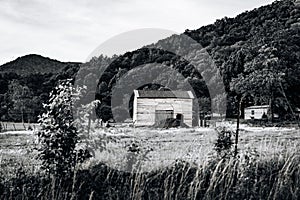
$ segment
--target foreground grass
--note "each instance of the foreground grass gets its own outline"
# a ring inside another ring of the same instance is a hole
[[[267,160],[260,160],[255,154],[249,153],[241,158],[221,159],[215,158],[210,160],[204,165],[196,166],[184,161],[178,161],[166,168],[150,172],[137,173],[120,171],[109,167],[105,164],[99,164],[84,170],[78,170],[71,179],[58,179],[45,176],[41,174],[30,176],[20,172],[15,178],[0,182],[0,198],[5,199],[114,199],[222,199],[299,199],[300,195],[300,156],[295,154],[284,157],[278,157]]]
[[[32,162],[36,162],[34,154],[28,146],[33,145],[33,140],[30,135],[23,134],[17,135],[12,138],[3,134],[1,148],[0,199],[138,199],[269,199],[300,199],[300,168],[299,131],[292,129],[245,129],[241,131],[239,151],[239,157],[235,158],[222,159],[213,153],[213,144],[216,138],[215,132],[211,129],[171,129],[167,130],[119,128],[97,130],[91,136],[93,140],[104,133],[119,138],[118,142],[108,144],[107,151],[95,152],[95,158],[77,170],[75,174],[69,179],[60,179],[46,176],[35,165],[31,166]],[[127,144],[133,141],[138,143],[143,150],[141,154],[147,158],[141,163],[135,163],[134,167],[128,170],[128,157]],[[16,146],[7,145],[14,141]],[[148,152],[146,156],[143,151]]]

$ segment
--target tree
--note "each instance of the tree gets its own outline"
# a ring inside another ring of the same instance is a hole
[[[21,85],[19,81],[18,80],[14,80],[12,81],[11,81],[8,87],[8,92],[10,96],[12,104],[12,108],[10,109],[10,113],[15,116],[12,118],[17,119],[15,118],[20,119],[18,116],[20,116],[19,114],[21,114],[21,118],[22,123],[24,123],[25,117],[25,112],[27,115],[27,120],[29,121],[30,118],[29,115],[32,114],[33,110],[31,108],[33,104],[32,99],[32,93],[28,87],[26,86]]]
[[[51,92],[50,96],[49,103],[44,105],[46,112],[42,114],[39,120],[41,127],[41,131],[39,132],[39,136],[41,145],[40,150],[40,157],[42,161],[42,167],[55,176],[71,175],[78,161],[82,161],[89,156],[89,152],[85,150],[80,149],[76,149],[76,145],[78,142],[78,134],[73,117],[72,108],[72,91],[74,90],[69,80],[61,81],[61,83]]]
[[[273,117],[274,103],[275,97],[279,97],[284,92],[281,88],[281,77],[283,73],[279,73],[280,69],[279,59],[276,55],[277,49],[273,47],[268,47],[267,45],[263,45],[258,50],[259,54],[251,60],[244,63],[244,71],[235,78],[233,78],[230,84],[231,90],[236,93],[239,99],[249,97],[254,100],[254,104],[269,104],[270,108],[270,112],[268,114],[269,121],[273,121]]]
[[[216,108],[216,110],[218,113],[218,115],[219,113],[221,118],[223,116],[221,115],[226,113],[226,106],[224,106],[224,102],[228,101],[227,100],[226,97],[227,99],[226,93],[221,93],[223,94],[219,94],[215,96],[212,100],[213,104]]]
[[[269,120],[273,122],[273,106],[274,98],[276,93],[280,93],[280,84],[281,84],[278,71],[279,66],[278,62],[278,58],[275,56],[277,49],[272,47],[268,47],[267,45],[262,45],[259,50],[259,54],[251,60],[247,62],[242,63],[244,71],[237,76],[237,77],[232,79],[230,85],[230,90],[236,94],[238,112],[237,110],[237,123],[235,145],[235,153],[237,153],[237,147],[239,131],[239,124],[241,112],[241,107],[244,99],[251,97],[255,103],[266,104],[268,103],[270,108],[268,115]]]
[[[112,110],[111,112],[111,107],[107,105],[103,104],[101,104],[101,105],[97,107],[96,112],[97,112],[97,116],[101,118],[104,121],[102,122],[107,122],[108,120],[113,119]]]

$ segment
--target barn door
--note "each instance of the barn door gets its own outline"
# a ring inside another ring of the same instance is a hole
[[[168,118],[173,118],[173,115],[174,111],[172,110],[155,110],[155,122],[159,122],[167,119]]]

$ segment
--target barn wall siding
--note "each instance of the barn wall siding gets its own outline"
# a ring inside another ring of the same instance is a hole
[[[134,107],[137,109],[134,109],[133,120],[135,121],[135,125],[140,126],[150,126],[154,124],[155,122],[155,110],[169,110],[173,107],[174,114],[173,118],[175,118],[177,114],[183,114],[184,119],[184,123],[191,127],[192,125],[192,99],[188,99],[168,98],[135,98]]]

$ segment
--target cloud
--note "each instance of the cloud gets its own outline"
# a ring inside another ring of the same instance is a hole
[[[177,32],[182,32],[186,29],[195,29],[207,24],[212,23],[218,18],[226,16],[234,16],[242,11],[272,2],[267,0],[255,0],[251,1],[229,0],[227,1],[215,0],[116,0],[112,1],[102,0],[0,0],[0,42],[2,47],[0,49],[0,64],[17,55],[27,54],[32,52],[41,54],[61,60],[65,60],[84,61],[91,52],[100,44],[110,38],[121,33],[135,29],[146,28],[159,28],[171,30]]]

